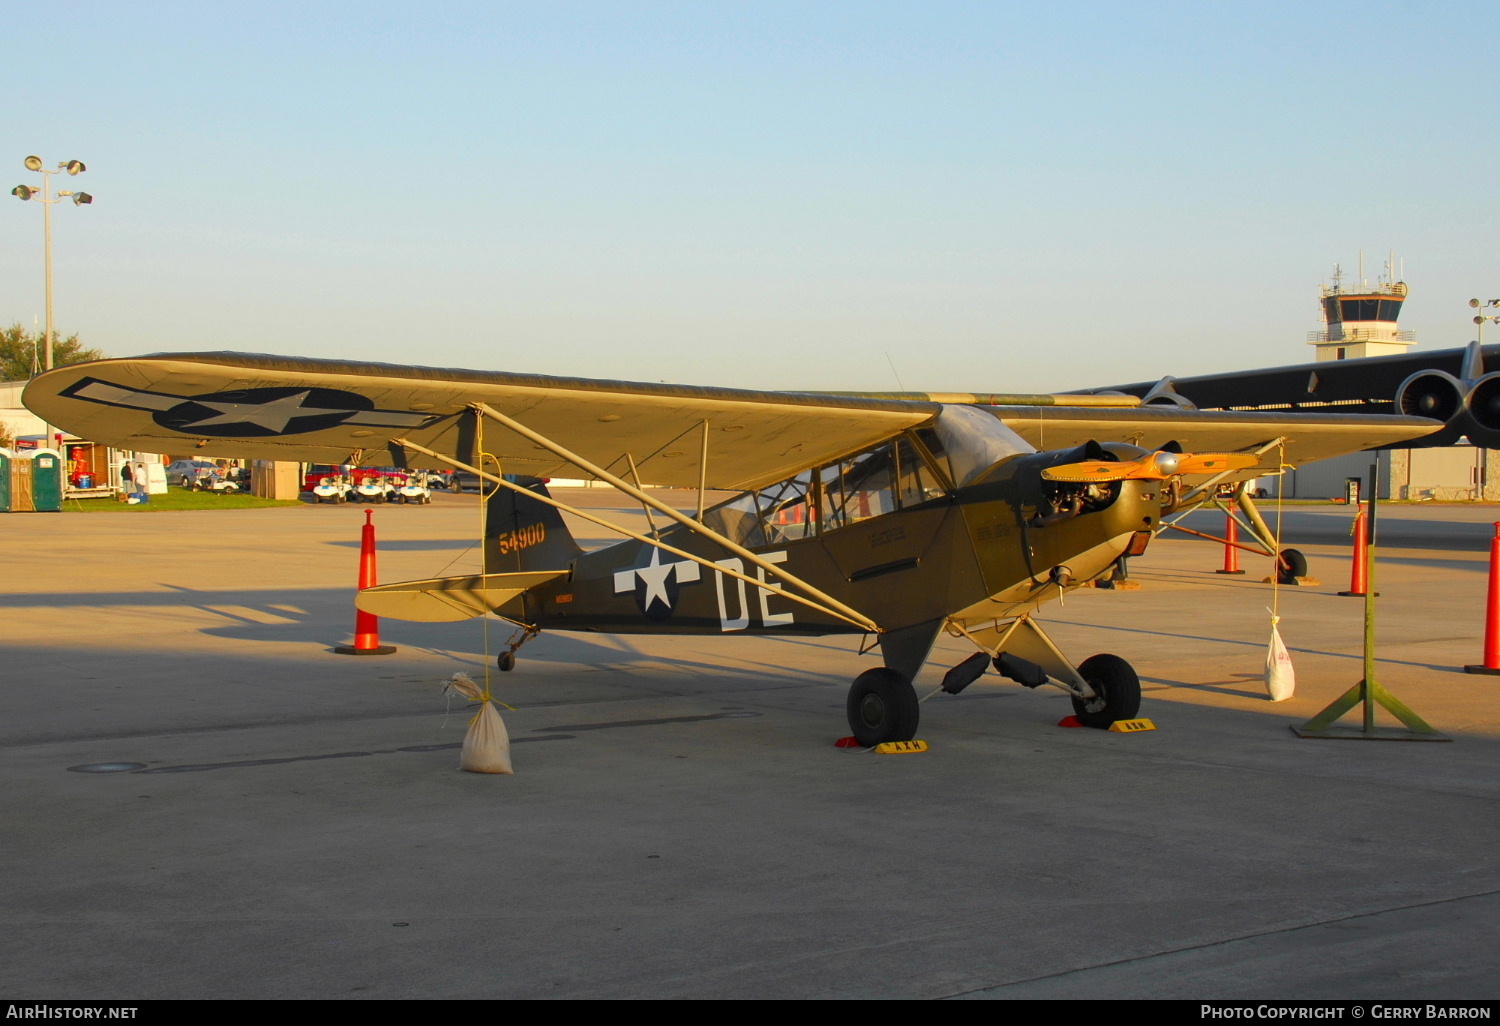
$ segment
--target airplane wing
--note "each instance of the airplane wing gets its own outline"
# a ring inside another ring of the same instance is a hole
[[[623,454],[631,453],[642,484],[697,488],[707,424],[708,487],[738,490],[760,487],[882,441],[934,416],[938,403],[814,395],[347,362],[233,353],[197,353],[104,360],[58,368],[34,378],[23,395],[26,406],[47,422],[113,447],[150,452],[302,462],[444,469],[438,461],[390,445],[398,437],[475,464],[479,447],[499,460],[504,472],[543,477],[588,476],[527,439],[488,420],[479,430],[467,404],[483,402],[623,478],[631,476]]]
[[[26,406],[48,422],[112,447],[150,452],[338,464],[443,468],[440,462],[392,443],[399,438],[476,465],[481,451],[495,457],[504,471],[540,477],[588,476],[524,436],[470,414],[469,405],[480,401],[588,460],[629,478],[628,453],[643,484],[696,488],[707,435],[707,486],[735,491],[762,487],[888,439],[931,420],[943,407],[938,397],[898,399],[828,394],[802,394],[387,365],[230,353],[204,353],[112,359],[57,368],[33,379],[23,395]],[[1175,439],[1187,452],[1245,450],[1283,437],[1289,465],[1426,435],[1438,423],[1416,417],[1207,412],[1149,407],[987,406],[997,396],[971,397],[1039,449],[1056,449],[1090,441],[1129,441],[1151,449]],[[1276,469],[1270,456],[1248,477]]]

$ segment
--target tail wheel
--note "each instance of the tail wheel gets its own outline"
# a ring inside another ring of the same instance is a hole
[[[846,710],[851,732],[863,747],[872,747],[883,742],[912,740],[919,724],[920,709],[914,687],[900,674],[883,666],[867,670],[854,680],[848,695]]]
[[[502,671],[508,672],[514,669],[516,662],[515,651],[507,651],[500,653],[497,657],[497,662],[498,668]]]
[[[1296,578],[1308,576],[1308,565],[1306,557],[1300,550],[1289,548],[1282,550],[1278,558],[1276,566],[1278,582],[1285,584],[1295,583]]]
[[[1110,654],[1097,654],[1079,664],[1078,671],[1096,692],[1095,698],[1085,701],[1075,697],[1072,701],[1076,717],[1085,726],[1106,730],[1114,721],[1134,718],[1139,711],[1141,695],[1139,679],[1131,665],[1120,657]]]

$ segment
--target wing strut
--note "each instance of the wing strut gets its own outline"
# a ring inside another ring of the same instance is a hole
[[[470,472],[491,483],[524,494],[533,500],[544,503],[642,543],[647,544],[787,599],[847,622],[867,632],[881,633],[883,629],[863,616],[856,618],[787,590],[778,585],[749,576],[653,538],[645,536],[548,496],[541,495],[505,479],[432,450],[404,438],[394,438],[391,443],[423,454],[455,468]]]
[[[481,402],[471,407],[570,463],[605,481],[643,504],[648,504],[676,522],[721,546],[770,574],[774,574],[798,587],[844,619],[870,631],[880,632],[880,628],[862,614],[791,573],[664,503],[546,437]]]

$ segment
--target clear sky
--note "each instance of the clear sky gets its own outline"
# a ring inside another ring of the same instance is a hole
[[[1316,290],[1338,261],[1352,273],[1362,248],[1371,280],[1394,248],[1413,291],[1402,320],[1426,349],[1461,345],[1475,336],[1467,298],[1500,296],[1497,3],[1257,3],[755,2],[310,3],[9,4],[0,62],[7,111],[0,121],[0,200],[0,324],[41,315],[41,209],[4,194],[34,180],[22,158],[83,159],[93,206],[54,208],[57,327],[112,355],[211,349],[769,388],[990,390],[1056,389],[1312,360],[1305,333],[1318,328]]]

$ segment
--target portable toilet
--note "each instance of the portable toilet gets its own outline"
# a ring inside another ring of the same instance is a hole
[[[14,454],[10,449],[0,448],[0,512],[12,512],[11,465],[15,458]]]
[[[31,509],[42,512],[59,512],[62,508],[64,477],[64,466],[62,456],[57,450],[39,449],[30,454]]]

